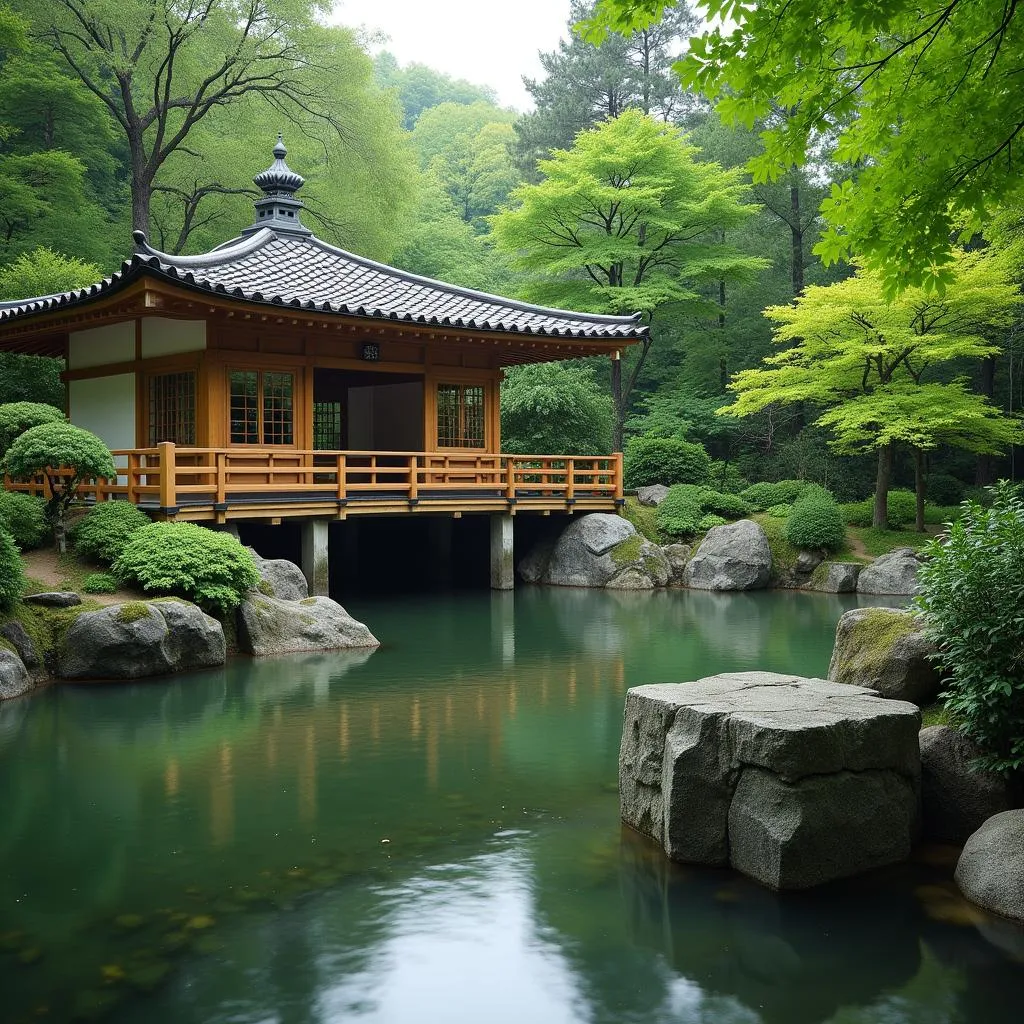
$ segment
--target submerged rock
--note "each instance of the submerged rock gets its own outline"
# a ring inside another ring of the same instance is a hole
[[[697,589],[724,591],[760,589],[769,585],[772,572],[772,556],[766,535],[760,525],[750,520],[741,520],[737,522],[714,527],[709,531],[686,567],[684,579],[686,586]]]
[[[81,614],[72,623],[57,657],[57,676],[67,679],[133,679],[222,665],[226,658],[226,644],[221,624],[192,604],[178,598],[149,602],[128,602]]]
[[[528,583],[538,583],[543,582],[555,545],[555,539],[548,538],[537,542],[523,559],[518,563],[517,570],[522,580]]]
[[[902,596],[910,596],[917,592],[917,574],[919,563],[916,552],[910,547],[898,549],[878,557],[861,571],[857,584],[857,591],[861,593]]]
[[[1004,776],[977,768],[974,763],[981,754],[973,743],[956,730],[947,726],[940,725],[926,728],[921,731],[923,832],[928,838],[962,844],[991,817],[1014,806],[1014,794],[1011,786]]]
[[[244,651],[259,656],[305,651],[322,651],[347,648],[378,647],[379,642],[365,625],[351,617],[341,605],[326,597],[314,597],[295,602],[281,600],[252,592],[242,603],[238,612],[239,644]]]
[[[991,817],[967,840],[956,868],[955,879],[962,892],[971,902],[1001,916],[1024,923],[1024,808],[1001,812]]]
[[[680,586],[684,584],[686,568],[692,555],[692,549],[690,545],[683,543],[674,543],[661,547],[668,562],[669,568],[668,586]]]
[[[689,683],[639,686],[627,693],[619,767],[621,814],[627,824],[660,842],[671,858],[685,862],[734,867],[774,889],[800,889],[907,858],[918,828],[920,771],[918,740],[919,710],[909,703],[885,700],[866,688],[764,672],[719,675]]]
[[[575,518],[564,530],[551,550],[539,582],[560,586],[624,589],[653,589],[667,584],[670,572],[669,562],[661,548],[642,537],[628,520],[614,514],[594,513]],[[543,552],[531,553],[519,568],[522,576],[525,562],[530,575],[543,561]]]
[[[835,643],[827,677],[832,681],[877,689],[883,697],[910,701],[920,706],[934,702],[940,689],[941,675],[928,655],[934,652],[934,646],[924,637],[922,624],[916,615],[905,609],[877,607],[853,609],[843,614],[837,626]]]

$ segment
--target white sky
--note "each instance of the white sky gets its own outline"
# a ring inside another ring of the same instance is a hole
[[[541,71],[537,57],[538,50],[552,51],[566,31],[570,0],[514,0],[510,3],[493,0],[336,0],[332,22],[382,32],[391,38],[384,45],[372,47],[375,51],[386,47],[402,65],[415,62],[425,64],[451,76],[495,88],[501,105],[523,110],[531,108],[530,96],[522,86],[521,76],[538,77]]]

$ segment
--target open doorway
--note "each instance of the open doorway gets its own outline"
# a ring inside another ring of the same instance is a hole
[[[425,450],[424,423],[424,381],[420,375],[326,369],[314,369],[313,441],[316,450],[377,451],[398,451],[421,452]]]

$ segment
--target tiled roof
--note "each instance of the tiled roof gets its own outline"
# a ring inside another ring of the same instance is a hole
[[[114,275],[88,288],[13,302],[0,303],[0,323],[80,304],[119,289],[146,273],[182,286],[243,301],[325,313],[501,333],[587,339],[638,339],[648,332],[637,316],[604,316],[543,307],[483,293],[411,274],[339,249],[305,232],[260,227],[201,256],[183,257],[163,253],[149,247],[141,233],[136,233],[137,252]]]

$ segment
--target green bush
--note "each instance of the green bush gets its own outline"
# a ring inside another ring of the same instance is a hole
[[[27,550],[38,547],[45,541],[49,533],[49,527],[46,516],[46,506],[43,500],[34,496],[18,492],[0,491],[0,527],[9,532],[20,549]]]
[[[871,527],[873,517],[873,499],[866,499],[862,501],[844,504],[840,506],[845,522],[849,525],[857,527]]]
[[[677,484],[704,484],[708,479],[711,465],[711,461],[703,446],[678,439],[644,435],[628,440],[624,455],[624,481],[626,487],[634,488],[661,483],[670,486]]]
[[[244,593],[259,584],[260,576],[251,554],[230,534],[212,531],[193,524],[160,522],[143,526],[134,533],[113,566],[114,573],[119,581],[133,581],[145,591],[184,597],[211,611],[229,612],[239,604]]]
[[[82,589],[85,593],[94,594],[107,594],[116,592],[118,588],[118,581],[111,574],[103,572],[98,572],[87,575],[82,583]]]
[[[783,480],[776,482],[761,482],[753,484],[742,492],[742,496],[755,510],[765,510],[778,505],[792,505],[809,485],[807,481],[795,480]]]
[[[750,514],[753,510],[752,506],[738,494],[722,493],[708,489],[704,489],[701,494],[701,507],[704,512],[716,514],[727,519],[736,520]]]
[[[0,609],[9,610],[21,598],[25,585],[23,566],[18,548],[11,534],[6,529],[0,529]]]
[[[1024,499],[1005,482],[992,489],[994,498],[989,510],[974,502],[964,505],[945,542],[932,541],[924,550],[929,557],[919,568],[917,606],[925,615],[926,633],[939,649],[938,659],[946,674],[945,707],[961,732],[979,746],[984,766],[997,772],[1024,768],[1024,673],[1021,662],[1021,635],[1024,628]]]
[[[765,510],[765,514],[775,519],[784,520],[788,518],[792,509],[792,505],[784,504],[780,504],[771,507]]]
[[[916,521],[916,496],[913,491],[898,489],[893,489],[888,492],[887,501],[887,516],[889,529],[901,530],[913,525]]]
[[[72,530],[72,539],[77,553],[82,557],[112,565],[120,555],[128,542],[137,530],[150,524],[148,516],[134,505],[126,501],[109,501],[96,504]]]
[[[668,535],[678,537],[691,536],[698,532],[700,520],[704,514],[702,503],[703,488],[689,484],[679,484],[670,488],[668,493],[657,509],[656,520],[659,530]]]
[[[5,453],[16,438],[30,428],[46,423],[67,421],[65,415],[60,409],[44,403],[21,401],[0,405],[0,455]]]
[[[938,506],[957,506],[964,496],[965,484],[960,480],[950,474],[938,472],[933,472],[928,475],[926,483],[926,496],[928,501]]]
[[[833,552],[841,548],[845,541],[845,524],[842,510],[831,493],[822,488],[809,488],[793,505],[786,521],[786,538],[795,548],[821,550]]]
[[[697,526],[699,531],[707,531],[717,526],[726,524],[729,521],[719,515],[713,514],[705,514],[698,522]]]
[[[739,494],[750,486],[749,481],[742,476],[735,464],[713,459],[710,465],[708,480],[708,485],[718,492],[734,494]]]

